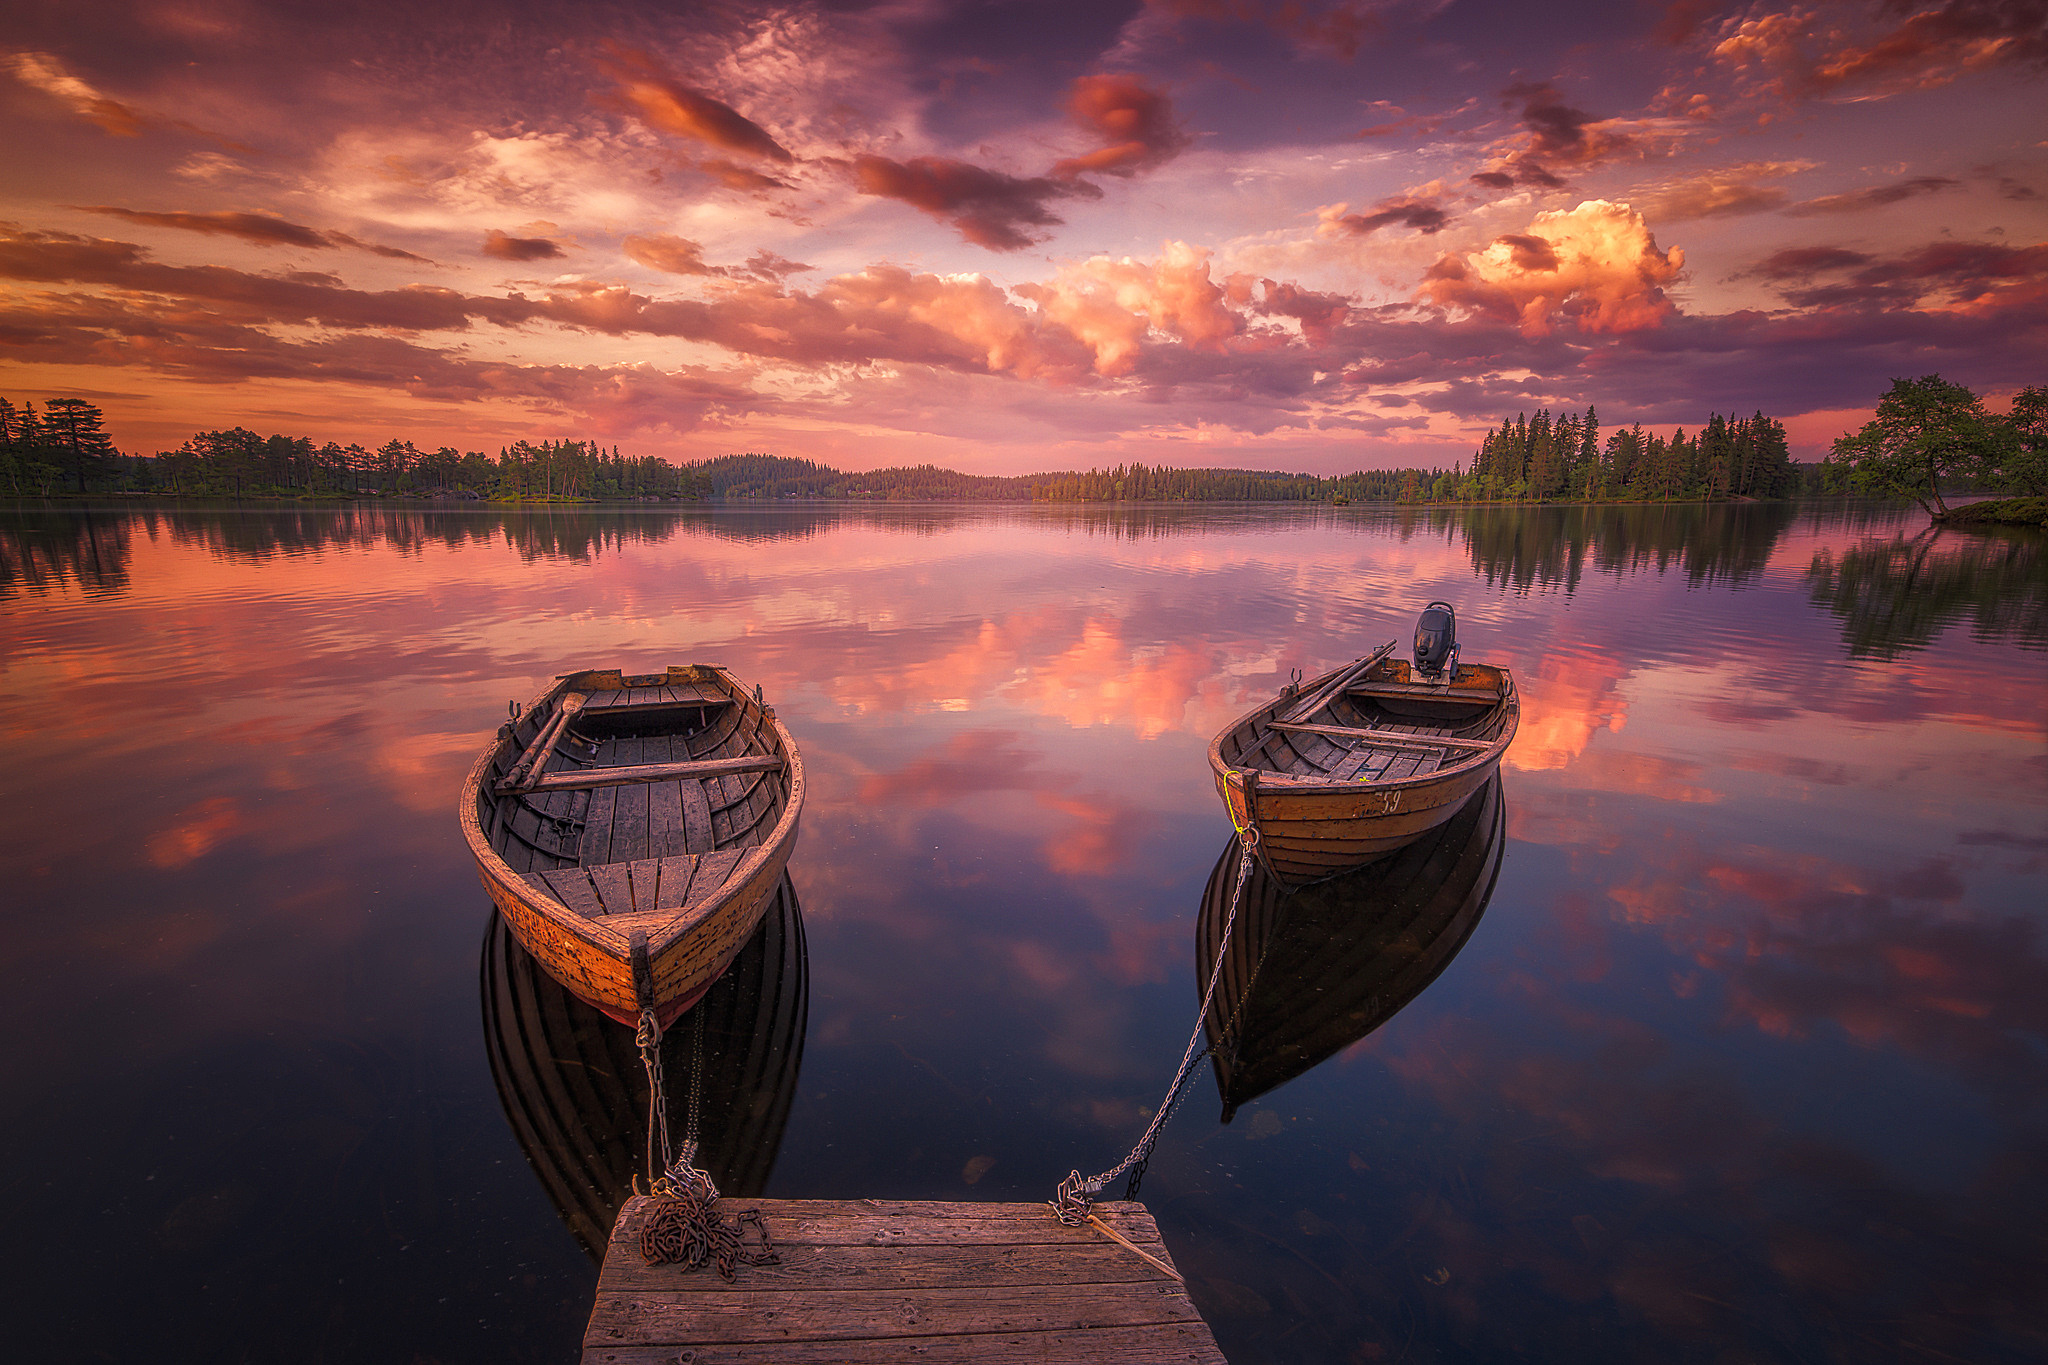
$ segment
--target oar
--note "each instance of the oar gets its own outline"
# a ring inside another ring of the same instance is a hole
[[[579,693],[570,693],[562,699],[558,710],[540,739],[519,761],[499,786],[500,792],[516,790],[538,775],[566,730],[568,722],[584,706],[585,696]]]
[[[1307,703],[1299,704],[1277,719],[1290,722],[1301,721],[1324,705],[1355,677],[1370,669],[1388,655],[1396,647],[1397,641],[1390,641],[1345,670]]]

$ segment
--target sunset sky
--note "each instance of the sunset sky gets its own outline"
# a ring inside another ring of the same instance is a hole
[[[147,454],[214,427],[492,451],[515,439],[586,438],[680,460],[759,450],[857,469],[919,461],[997,474],[1142,462],[1319,471],[1463,460],[1503,414],[1598,404],[1603,423],[1695,427],[1712,411],[1776,415],[1805,460],[1862,420],[1891,378],[1937,372],[2002,402],[2048,367],[2048,0],[1811,3],[1223,0],[545,5],[13,0],[0,40],[0,397],[99,403],[120,448]]]

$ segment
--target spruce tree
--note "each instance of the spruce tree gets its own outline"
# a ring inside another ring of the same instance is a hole
[[[43,424],[46,443],[69,467],[78,493],[86,492],[88,476],[99,473],[108,459],[117,453],[104,428],[104,415],[99,408],[83,400],[71,398],[56,398],[45,401]]]

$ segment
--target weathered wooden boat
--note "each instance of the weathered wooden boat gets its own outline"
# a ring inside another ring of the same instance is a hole
[[[1228,1124],[1239,1107],[1291,1080],[1380,1027],[1425,990],[1466,944],[1490,901],[1504,856],[1505,807],[1498,774],[1455,816],[1402,850],[1368,867],[1298,889],[1288,889],[1255,864],[1242,893],[1219,980],[1203,1023],[1223,1104],[1222,1121]],[[1197,924],[1196,961],[1199,985],[1206,985],[1229,914],[1240,854],[1234,835],[1209,878]]]
[[[517,940],[555,979],[587,1003],[629,1026],[652,1008],[664,1027],[702,996],[751,936],[780,881],[795,840],[804,794],[803,766],[793,739],[769,707],[722,668],[691,664],[637,677],[603,669],[567,674],[514,715],[475,763],[461,797],[459,816],[485,887]]]
[[[1418,625],[1414,663],[1391,658],[1393,644],[1308,683],[1290,686],[1216,735],[1208,749],[1212,774],[1236,829],[1257,828],[1259,860],[1285,885],[1304,885],[1371,862],[1406,846],[1455,815],[1494,774],[1517,729],[1520,708],[1512,675],[1503,667],[1459,664],[1453,610],[1441,602],[1429,604]]]
[[[509,1124],[563,1221],[596,1262],[647,1154],[648,1082],[634,1036],[559,985],[511,935],[502,917],[494,915],[485,937],[480,974],[484,1033],[494,1080]],[[807,1016],[808,968],[802,916],[787,874],[781,878],[757,929],[727,971],[660,1042],[676,1137],[684,1133],[690,1076],[697,1075],[700,1128],[696,1162],[727,1196],[757,1196],[765,1189],[782,1140],[800,1071]]]

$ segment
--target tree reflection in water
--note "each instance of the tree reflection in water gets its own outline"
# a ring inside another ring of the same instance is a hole
[[[1868,541],[1837,552],[1825,547],[1816,552],[1806,574],[1812,600],[1837,616],[1851,657],[1887,659],[1926,648],[1949,625],[1967,619],[1976,638],[2038,647],[2048,643],[2048,559],[2041,532],[2026,530],[1949,531],[1931,527],[1914,536]]]
[[[74,583],[90,594],[118,595],[128,587],[131,558],[130,539],[135,523],[127,514],[69,510],[29,509],[0,518],[0,598],[46,592],[65,583]]]

